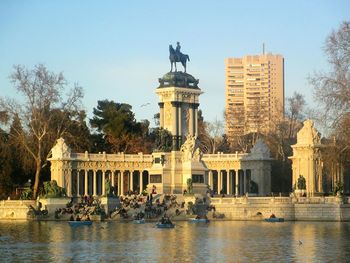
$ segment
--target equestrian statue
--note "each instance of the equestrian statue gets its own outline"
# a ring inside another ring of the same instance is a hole
[[[175,51],[172,45],[169,45],[169,51],[170,53],[169,58],[171,65],[171,71],[169,72],[172,72],[173,68],[173,62],[175,66],[175,72],[177,71],[176,64],[176,62],[181,62],[184,68],[184,72],[186,73],[186,64],[187,60],[190,61],[189,56],[180,52],[181,47],[179,42],[177,42],[176,50]]]

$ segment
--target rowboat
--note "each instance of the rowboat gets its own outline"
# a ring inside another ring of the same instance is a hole
[[[173,228],[176,226],[172,223],[165,223],[163,224],[159,222],[159,223],[156,224],[156,227],[159,228]]]
[[[92,221],[68,221],[69,225],[73,227],[80,226],[87,226],[92,225]]]
[[[145,223],[145,219],[136,219],[132,221],[134,222],[132,223],[137,224],[144,224]]]
[[[264,221],[269,222],[284,222],[284,218],[275,217],[273,218],[265,218]]]
[[[209,219],[205,218],[192,218],[188,220],[190,221],[188,222],[193,223],[201,223],[201,222],[205,223],[209,223],[210,221]]]

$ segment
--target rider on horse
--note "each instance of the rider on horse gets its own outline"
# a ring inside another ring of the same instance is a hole
[[[180,43],[178,41],[177,44],[175,51],[172,45],[169,45],[169,50],[170,54],[169,57],[171,64],[171,72],[173,69],[173,63],[175,66],[175,71],[177,71],[176,66],[176,62],[181,62],[184,68],[184,72],[186,72],[186,63],[187,59],[188,61],[190,60],[188,55],[186,54],[181,53],[180,49],[181,49]]]
[[[177,60],[180,60],[181,54],[180,50],[181,48],[180,44],[181,43],[177,42],[176,50],[175,50],[177,58]]]

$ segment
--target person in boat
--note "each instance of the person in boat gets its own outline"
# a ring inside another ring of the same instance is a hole
[[[163,224],[172,224],[172,223],[169,218],[166,214],[164,214],[161,219],[160,223]]]
[[[166,215],[163,215],[160,221],[162,225],[163,224],[166,224]]]
[[[270,218],[276,218],[276,217],[273,213],[272,215],[271,213]]]
[[[90,217],[89,216],[88,214],[85,219],[85,221],[91,221]]]
[[[142,212],[139,213],[139,218],[142,219],[144,218],[145,214]]]
[[[196,219],[200,219],[200,216],[198,215],[194,218]]]
[[[79,218],[79,214],[78,216],[77,214],[76,221],[81,221],[80,216]]]
[[[169,215],[168,217],[166,214],[165,219],[166,224],[172,224],[171,219],[170,221]]]
[[[73,215],[71,215],[69,221],[74,221],[74,219]]]
[[[138,213],[134,216],[134,220],[141,220],[142,219],[142,215],[140,211],[139,213]]]

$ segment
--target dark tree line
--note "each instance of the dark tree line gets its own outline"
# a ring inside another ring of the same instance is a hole
[[[334,166],[339,165],[344,168],[344,182],[349,190],[350,186],[350,96],[350,21],[344,21],[338,29],[332,31],[326,39],[324,47],[324,51],[328,60],[329,68],[329,72],[316,72],[310,78],[310,82],[314,89],[314,97],[319,104],[318,106],[320,110],[318,111],[319,121],[329,133],[327,137],[324,141],[328,144],[327,151],[322,154],[325,156],[324,165],[326,174],[331,178],[336,169]],[[333,189],[336,185],[343,187],[343,182],[335,182]]]
[[[64,93],[67,87],[67,82],[61,73],[57,74],[49,71],[42,65],[38,65],[30,70],[22,66],[15,66],[10,79],[20,96],[19,100],[1,97],[0,104],[0,198],[6,198],[13,193],[16,187],[22,186],[31,179],[33,190],[33,198],[37,197],[43,182],[50,179],[50,168],[47,160],[50,156],[52,148],[58,138],[63,137],[74,152],[100,152],[115,153],[119,152],[132,153],[144,152],[149,153],[155,150],[171,150],[171,135],[167,131],[157,128],[151,129],[149,121],[136,121],[131,105],[107,100],[97,101],[97,107],[93,109],[93,117],[88,119],[85,111],[81,109],[81,100],[83,96],[82,88],[75,84],[66,97]]]

